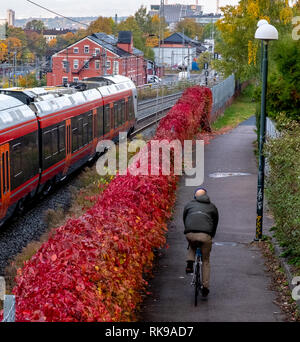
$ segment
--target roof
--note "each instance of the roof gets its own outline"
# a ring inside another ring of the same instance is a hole
[[[176,32],[174,33],[168,37],[164,39],[164,43],[174,43],[172,44],[178,43],[182,44],[184,41],[184,45],[185,44],[197,43],[194,40],[184,34],[180,32]]]
[[[87,37],[105,48],[113,52],[121,57],[132,56],[130,55],[133,55],[128,52],[117,47],[118,39],[113,36],[114,35],[110,35],[103,33],[95,33]],[[143,52],[139,49],[133,48],[133,54],[143,56]]]
[[[178,44],[191,45],[197,47],[197,48],[201,46],[201,42],[196,40],[194,40],[184,34],[180,32],[176,32],[171,35],[163,40],[163,43],[168,44]]]

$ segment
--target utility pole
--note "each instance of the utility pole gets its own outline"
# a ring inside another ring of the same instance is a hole
[[[17,53],[15,49],[13,59],[13,87],[17,86],[16,85],[16,55]]]
[[[160,23],[161,27],[162,25],[162,20],[165,21],[164,8],[164,0],[161,0],[160,11]],[[162,42],[163,46],[164,44],[164,28],[162,27],[161,32]],[[162,49],[162,65],[164,65],[164,47]]]

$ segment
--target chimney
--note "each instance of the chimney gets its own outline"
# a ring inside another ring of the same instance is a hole
[[[121,49],[130,53],[133,53],[133,36],[131,31],[120,31],[118,35],[118,38],[117,47]]]

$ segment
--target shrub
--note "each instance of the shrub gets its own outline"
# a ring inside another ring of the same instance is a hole
[[[281,125],[285,127],[280,138],[269,141],[266,147],[266,152],[268,159],[271,168],[267,183],[267,194],[269,204],[274,214],[276,225],[274,231],[277,239],[284,248],[286,257],[289,257],[291,263],[300,266],[300,175],[300,161],[297,151],[300,151],[300,125],[288,125],[286,121]]]
[[[68,220],[66,224],[58,229],[55,233],[24,266],[23,269],[19,269],[15,287],[13,292],[16,296],[16,316],[18,321],[126,321],[133,320],[135,311],[140,303],[147,284],[143,276],[151,270],[154,256],[152,249],[162,247],[165,243],[165,233],[175,199],[177,176],[163,176],[160,169],[160,176],[123,176],[117,175],[99,196],[94,206],[80,217]],[[185,91],[184,95],[160,123],[154,140],[178,138],[182,141],[193,136],[198,130],[199,125],[204,129],[209,129],[208,124],[212,97],[210,89],[194,87]]]

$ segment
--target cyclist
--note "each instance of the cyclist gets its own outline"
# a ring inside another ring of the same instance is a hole
[[[212,238],[215,236],[219,218],[218,211],[215,205],[211,202],[209,197],[208,197],[206,189],[202,188],[197,188],[194,194],[194,199],[185,206],[183,214],[183,219],[185,228],[184,233],[189,243],[187,259],[186,273],[193,273],[193,264],[195,260],[195,255],[197,247],[197,243],[201,241],[202,261],[202,275],[203,283],[202,294],[205,298],[209,293],[209,289],[210,267],[209,260],[212,244]]]

